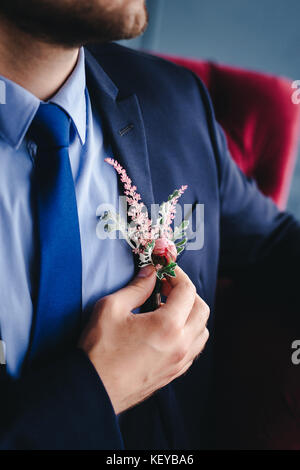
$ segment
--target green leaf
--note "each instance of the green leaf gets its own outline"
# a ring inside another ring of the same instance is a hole
[[[180,191],[176,189],[170,196],[169,194],[168,201],[169,201],[173,199],[173,198],[178,196],[179,192]]]
[[[189,224],[189,221],[187,220],[183,220],[183,221],[180,226],[180,227],[182,230],[186,230]]]
[[[187,238],[183,238],[183,239],[175,244],[177,248],[178,247],[179,247],[183,245],[184,246],[187,242]]]
[[[145,249],[146,252],[148,253],[148,252],[153,250],[155,242],[156,241],[151,241],[153,242],[148,243]]]
[[[164,272],[163,274],[162,270],[160,270],[156,272],[156,274],[159,280],[162,280],[164,276]]]
[[[162,268],[156,273],[158,278],[162,281],[163,277],[167,275],[171,277],[176,277],[175,271],[174,270],[177,265],[178,264],[173,262],[169,264],[169,265]]]
[[[165,268],[166,269],[172,269],[176,267],[177,265],[177,263],[176,262],[172,262],[168,264]]]
[[[187,230],[189,223],[189,221],[188,220],[184,220],[179,226],[174,228],[174,230],[172,239],[173,241],[184,238],[185,236],[185,231]]]
[[[174,270],[177,265],[177,263],[171,263],[167,266],[163,268],[165,269],[163,269],[164,273],[169,275],[171,276],[175,276]]]
[[[175,271],[173,270],[171,270],[166,273],[166,274],[170,276],[171,277],[176,277]]]

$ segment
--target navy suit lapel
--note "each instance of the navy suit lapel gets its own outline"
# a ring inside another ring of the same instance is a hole
[[[86,61],[87,86],[94,105],[99,107],[98,108],[112,147],[114,156],[126,170],[134,185],[136,185],[144,203],[147,207],[149,212],[154,200],[146,138],[143,120],[141,111],[137,96],[133,94],[129,96],[122,97],[118,89],[89,51],[85,50]]]

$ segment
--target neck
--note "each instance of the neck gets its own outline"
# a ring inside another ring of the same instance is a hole
[[[41,100],[46,101],[57,92],[71,74],[76,64],[79,50],[78,48],[71,48],[69,49],[39,41],[28,34],[16,29],[13,25],[4,23],[1,19],[0,26],[0,75],[1,75],[13,81],[26,89]]]

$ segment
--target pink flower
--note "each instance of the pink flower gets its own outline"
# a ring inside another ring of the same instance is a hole
[[[132,220],[137,225],[139,225],[139,230],[137,231],[139,244],[143,246],[147,243],[151,235],[151,227],[152,221],[148,219],[148,213],[143,211],[144,207],[143,202],[139,202],[141,198],[140,194],[136,192],[138,188],[134,185],[132,185],[132,180],[128,176],[125,169],[115,160],[111,158],[105,158],[105,161],[113,167],[114,167],[117,172],[120,176],[120,179],[123,184],[125,190],[124,193],[126,196],[126,200],[130,207],[128,213]]]
[[[170,240],[166,238],[160,238],[155,241],[155,245],[152,253],[152,257],[154,264],[160,264],[164,266],[165,266],[172,262],[175,262],[177,257],[177,250],[175,244]]]

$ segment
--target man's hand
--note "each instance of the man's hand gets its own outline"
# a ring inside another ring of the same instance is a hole
[[[156,281],[155,270],[151,265],[143,268],[131,284],[113,294],[103,298],[96,303],[91,319],[82,335],[79,345],[87,354],[100,376],[110,398],[116,414],[122,412],[140,402],[188,370],[196,356],[203,350],[209,335],[206,325],[209,315],[209,309],[205,302],[196,294],[196,289],[187,275],[177,266],[176,271],[176,278],[169,278],[164,284],[162,293],[167,296],[167,301],[158,309],[152,312],[141,314],[132,314],[132,310],[142,305],[152,293]]]

